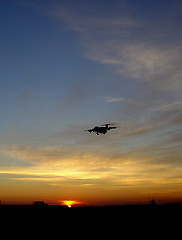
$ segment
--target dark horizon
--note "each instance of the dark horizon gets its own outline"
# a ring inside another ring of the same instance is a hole
[[[119,207],[140,206],[147,206],[152,207],[159,206],[182,205],[182,201],[172,202],[159,202],[157,203],[153,198],[150,202],[146,202],[140,203],[142,202],[134,203],[122,203],[112,204],[114,203],[106,204],[84,204],[86,203],[74,204],[74,203],[70,205],[71,206],[70,208],[78,208],[91,207],[99,207],[103,208],[112,207]],[[31,203],[15,203],[17,204],[11,203],[4,203],[0,202],[0,207],[7,206],[25,206],[42,207],[49,207],[54,206],[66,208],[69,208],[69,207],[70,206],[69,205],[63,204],[49,204],[41,200],[42,201],[34,201]]]

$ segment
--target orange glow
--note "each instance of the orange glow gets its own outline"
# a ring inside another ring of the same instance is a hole
[[[71,208],[73,204],[74,205],[79,204],[81,203],[76,201],[70,200],[63,200],[65,201],[60,201],[61,204],[65,205],[69,208]]]

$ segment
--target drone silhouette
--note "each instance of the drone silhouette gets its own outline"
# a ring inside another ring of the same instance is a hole
[[[109,126],[112,125],[116,125],[114,124],[105,124],[101,125],[101,127],[97,126],[94,127],[94,128],[86,130],[84,131],[87,131],[91,133],[92,132],[96,133],[97,135],[102,134],[106,134],[107,132],[108,131],[112,129],[116,129],[118,127],[114,126]]]

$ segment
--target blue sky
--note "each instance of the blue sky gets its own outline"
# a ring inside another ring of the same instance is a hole
[[[93,202],[116,201],[144,201],[151,195],[160,200],[182,198],[179,190],[182,184],[181,163],[182,84],[181,80],[182,74],[181,66],[182,34],[181,26],[182,10],[181,1],[150,1],[106,0],[102,1],[86,0],[51,1],[3,0],[0,4],[0,27],[1,31],[0,46],[0,110],[1,116],[0,133],[0,155],[1,177],[11,189],[15,185],[18,193],[2,192],[3,200],[28,201],[21,192],[31,186],[33,192],[36,182],[42,191],[42,196],[36,195],[29,196],[29,200],[41,197],[49,202],[55,203],[69,197],[79,201],[87,201],[96,189],[102,193],[93,198]],[[114,122],[120,127],[104,136],[98,136],[84,132],[84,130],[108,122]],[[88,196],[84,195],[83,189],[88,191]],[[114,191],[113,200],[109,195]],[[65,190],[58,194],[60,188]]]

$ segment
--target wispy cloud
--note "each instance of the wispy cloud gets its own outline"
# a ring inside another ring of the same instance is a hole
[[[137,135],[145,133],[153,129],[155,126],[151,126],[153,125],[149,126],[144,126],[131,129],[126,131],[122,131],[117,134],[121,136],[124,135]]]
[[[169,41],[166,40],[169,34],[169,29],[168,27],[169,19],[164,19],[159,23],[154,18],[153,22],[149,17],[148,21],[144,20],[133,14],[125,13],[124,10],[114,16],[110,15],[101,15],[93,14],[91,9],[87,9],[67,8],[60,6],[49,12],[49,16],[62,22],[64,22],[69,29],[79,32],[79,37],[80,41],[84,47],[84,53],[86,57],[101,64],[110,66],[115,74],[120,76],[121,80],[117,82],[116,88],[121,88],[125,81],[125,85],[128,85],[128,80],[132,79],[137,82],[140,87],[140,91],[136,90],[134,98],[139,95],[141,90],[144,97],[140,99],[140,104],[148,107],[152,103],[158,104],[158,100],[168,95],[174,96],[174,91],[178,90],[176,93],[175,101],[181,98],[181,94],[179,92],[182,88],[181,80],[182,78],[182,69],[181,71],[182,58],[180,53],[182,49],[181,47],[180,38],[182,38],[182,34],[178,33],[178,39],[174,38]],[[107,100],[110,102],[120,102],[114,95],[113,99]],[[170,21],[173,21],[172,16]]]
[[[75,31],[82,33],[87,33],[91,32],[93,33],[98,31],[102,31],[102,34],[107,34],[109,33],[116,34],[120,33],[121,29],[123,29],[139,25],[139,21],[136,21],[136,19],[133,19],[126,16],[121,17],[119,16],[110,16],[112,17],[104,16],[100,16],[100,14],[93,14],[88,8],[83,10],[84,9],[77,9],[60,6],[58,6],[54,9],[50,10],[49,15],[51,17],[55,19],[61,21],[59,20],[64,21],[68,28]],[[107,32],[109,28],[110,32]]]
[[[121,102],[126,101],[126,98],[120,97],[97,97],[97,99],[102,99],[104,102],[109,103],[117,103]]]
[[[25,161],[33,162],[34,166],[25,167],[9,166],[0,169],[0,177],[2,180],[11,181],[18,186],[20,182],[26,186],[27,182],[35,182],[39,186],[44,186],[50,197],[54,197],[52,193],[53,189],[59,192],[61,186],[61,193],[57,195],[57,198],[70,192],[72,197],[76,198],[80,196],[91,199],[94,193],[98,190],[97,197],[107,196],[113,189],[122,193],[115,195],[123,200],[126,195],[128,199],[136,198],[140,195],[140,191],[159,198],[159,191],[161,195],[166,194],[172,189],[174,194],[178,194],[181,190],[182,186],[182,180],[180,156],[174,153],[172,148],[168,148],[164,145],[158,146],[156,143],[155,145],[122,151],[112,151],[112,147],[106,148],[102,151],[98,147],[96,151],[87,152],[87,154],[83,151],[78,154],[70,148],[66,150],[61,146],[46,146],[42,147],[30,146],[1,146],[0,150],[0,154],[4,156]],[[144,131],[144,129],[139,129],[129,133],[124,133],[130,135]],[[40,196],[39,194],[31,193],[34,196]],[[43,192],[42,187],[40,192]],[[111,198],[114,198],[113,193]],[[25,188],[24,193],[27,192]],[[127,194],[135,192],[133,194]],[[49,187],[51,187],[51,192]]]
[[[26,181],[34,181],[43,182],[52,186],[88,186],[100,186],[108,189],[111,187],[117,189],[136,189],[145,188],[150,192],[150,188],[154,189],[162,188],[167,189],[175,185],[177,189],[181,188],[181,183],[180,179],[182,179],[181,170],[178,158],[171,160],[171,156],[175,157],[170,151],[166,149],[161,156],[157,156],[160,146],[153,146],[152,152],[150,148],[145,148],[138,150],[134,150],[125,153],[121,153],[117,156],[113,154],[109,156],[110,161],[105,157],[97,153],[86,157],[86,159],[81,159],[78,165],[78,160],[75,164],[73,159],[57,162],[57,158],[50,157],[58,154],[56,149],[51,149],[51,151],[43,161],[39,162],[36,158],[36,165],[28,168],[8,166],[0,169],[0,178],[5,174],[9,180]],[[29,149],[27,152],[31,156],[27,159],[24,149],[17,146],[16,151],[20,153],[14,155],[15,151],[8,148],[10,157],[14,156],[17,158],[32,161],[35,156],[33,149],[31,154]],[[46,156],[45,152],[50,152],[46,149],[37,151],[35,148],[34,150],[37,154]],[[178,182],[178,188],[176,185],[177,180]]]
[[[121,102],[125,100],[124,98],[119,98],[111,97],[107,97],[106,100],[107,103],[114,103]]]

